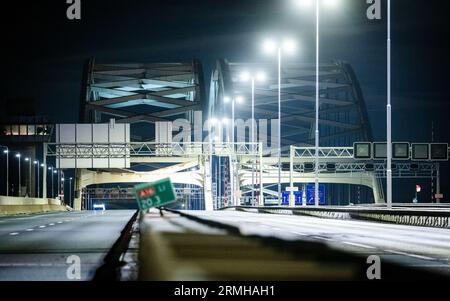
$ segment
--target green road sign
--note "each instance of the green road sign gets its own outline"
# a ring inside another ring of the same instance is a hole
[[[177,199],[175,191],[173,186],[169,178],[151,183],[139,184],[134,187],[136,197],[140,210],[144,210],[149,209],[155,207],[159,207],[173,202]]]

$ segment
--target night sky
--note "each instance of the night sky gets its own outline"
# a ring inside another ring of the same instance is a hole
[[[162,62],[185,61],[197,58],[203,61],[208,82],[211,67],[217,58],[226,58],[232,61],[264,62],[267,58],[259,50],[264,37],[281,33],[295,37],[300,43],[300,50],[294,61],[314,62],[314,13],[294,10],[290,0],[171,0],[152,1],[82,0],[82,21],[70,21],[66,19],[66,0],[40,0],[36,1],[13,1],[8,5],[2,3],[2,61],[1,101],[20,98],[34,99],[39,115],[46,115],[54,122],[78,122],[78,114],[83,64],[87,58],[94,57],[100,62]],[[431,142],[431,124],[434,119],[436,142],[450,142],[448,115],[450,111],[449,75],[450,65],[450,48],[448,44],[450,29],[448,18],[450,7],[449,1],[435,0],[394,0],[392,12],[393,62],[393,139],[398,141]],[[386,0],[382,0],[383,6],[383,20],[369,21],[366,17],[366,0],[342,0],[342,6],[330,11],[322,10],[321,62],[330,62],[337,59],[350,62],[355,69],[365,97],[375,140],[385,141],[386,67]],[[445,176],[443,186],[449,177]]]

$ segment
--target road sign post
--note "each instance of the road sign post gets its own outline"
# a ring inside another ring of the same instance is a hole
[[[136,185],[134,189],[139,208],[141,210],[145,210],[156,207],[160,207],[176,201],[177,197],[173,186],[169,178],[154,182]]]

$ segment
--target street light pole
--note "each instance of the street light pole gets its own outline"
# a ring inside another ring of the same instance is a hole
[[[255,135],[255,127],[254,129],[255,121],[255,111],[254,113],[255,105],[255,79],[254,75],[252,75],[251,84],[251,96],[252,98],[251,103],[252,101],[251,108],[251,143],[252,152],[254,151]],[[251,194],[252,200],[252,204],[254,204],[255,200],[255,195],[254,191],[255,187],[255,171],[254,160],[252,160],[252,189]]]
[[[5,154],[6,154],[6,196],[9,196],[9,148],[6,146],[1,146],[5,148],[6,149],[2,152]]]
[[[31,179],[32,175],[31,164],[32,162],[30,158],[25,158],[25,161],[29,163],[29,171],[28,186],[27,188],[28,192],[28,196],[31,197],[32,197],[31,184]]]
[[[388,9],[387,32],[387,205],[388,209],[392,209],[392,118],[391,95],[391,2],[392,1],[388,0]]]
[[[18,175],[19,181],[18,190],[18,194],[19,198],[21,195],[21,155],[19,152],[17,155],[16,153],[16,158],[17,156],[19,165],[18,167]]]
[[[281,73],[282,51],[281,47],[278,47],[278,205],[281,206],[282,197],[281,194]]]
[[[319,79],[320,81],[319,72],[319,58],[320,50],[319,52],[320,41],[319,36],[320,22],[319,24],[320,18],[320,1],[316,0],[316,92],[315,117],[316,121],[315,138],[315,194],[314,198],[315,202],[315,206],[319,206],[319,136],[319,114],[320,86]]]
[[[37,161],[34,161],[34,163],[37,167],[37,198],[41,197],[40,196],[40,164],[39,160],[35,160]]]

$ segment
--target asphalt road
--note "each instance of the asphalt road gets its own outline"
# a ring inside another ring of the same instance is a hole
[[[362,256],[378,255],[381,259],[403,265],[450,275],[450,229],[446,229],[419,227],[370,222],[327,219],[322,219],[313,217],[250,213],[230,210],[226,211],[205,212],[201,211],[184,211],[199,217],[239,227],[242,233],[250,235],[273,236],[289,240],[319,240],[334,248],[358,254]]]
[[[0,281],[20,281],[24,280],[54,281],[91,280],[97,268],[103,264],[103,258],[108,252],[135,211],[129,210],[122,211],[88,212],[70,212],[8,217],[0,217]],[[79,268],[81,279],[77,279],[77,267],[78,257],[80,263]]]

